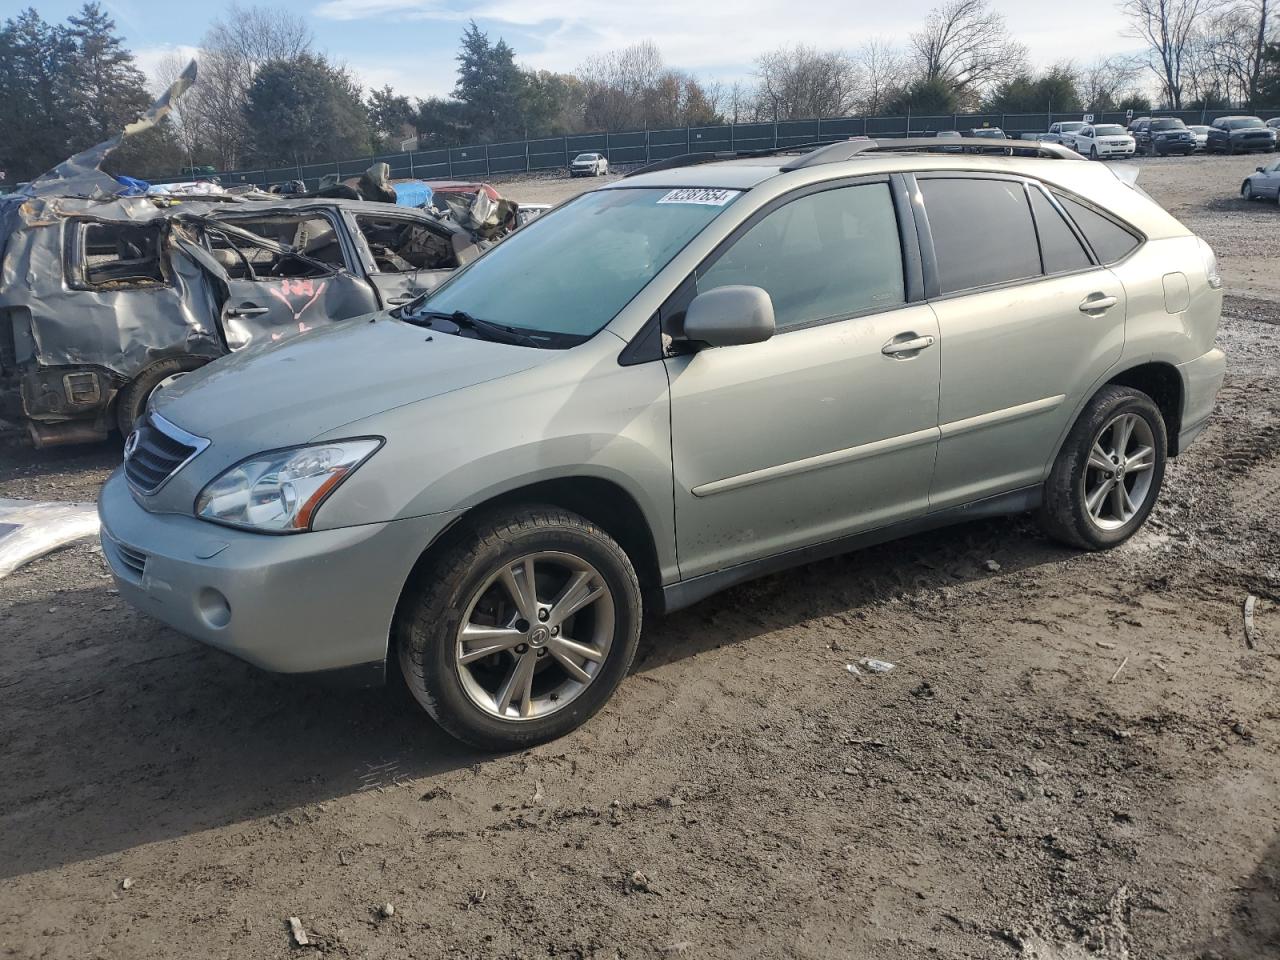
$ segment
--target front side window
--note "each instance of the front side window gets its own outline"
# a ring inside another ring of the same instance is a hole
[[[1040,276],[1041,267],[1035,229],[1024,188],[1019,181],[949,178],[921,178],[919,183],[934,244],[940,290],[943,294]]]
[[[410,273],[420,270],[450,269],[458,266],[457,258],[451,238],[433,231],[421,222],[401,217],[382,217],[357,214],[355,219],[373,257],[376,271],[380,273]]]
[[[726,252],[698,274],[697,292],[735,284],[759,286],[771,294],[777,327],[781,330],[833,318],[892,308],[905,302],[905,281],[900,238],[892,197],[887,183],[873,183],[827,190],[801,197],[777,208],[751,227]]]
[[[716,188],[619,188],[586,193],[517,230],[475,262],[461,270],[405,314],[409,320],[420,311],[445,312],[463,311],[479,319],[527,331],[585,340],[607,325],[691,239],[731,205],[741,191]]]
[[[335,225],[324,215],[303,216],[274,214],[262,217],[226,217],[224,223],[290,249],[294,253],[282,253],[230,231],[220,231],[213,222],[205,229],[209,249],[231,279],[262,281],[285,278],[311,278],[329,275],[336,269],[346,269],[346,263]]]
[[[1137,237],[1108,218],[1079,202],[1060,194],[1054,194],[1084,235],[1100,261],[1104,263],[1113,263],[1128,255],[1141,242]]]

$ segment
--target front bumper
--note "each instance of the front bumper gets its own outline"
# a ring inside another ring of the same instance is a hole
[[[135,607],[187,635],[268,670],[293,673],[337,670],[382,662],[386,658],[392,618],[402,589],[417,559],[454,517],[453,513],[291,535],[260,534],[224,527],[183,515],[147,513],[134,500],[120,469],[103,486],[99,501],[103,550],[122,596]]]
[[[1182,417],[1177,449],[1180,454],[1204,429],[1212,412],[1225,375],[1225,355],[1222,350],[1216,348],[1195,359],[1178,365],[1184,392]]]

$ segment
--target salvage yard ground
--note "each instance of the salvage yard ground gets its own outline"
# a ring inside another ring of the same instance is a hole
[[[598,717],[566,739],[514,756],[473,755],[438,731],[405,695],[330,690],[301,679],[266,676],[137,615],[115,595],[100,553],[87,543],[34,563],[0,584],[0,956],[68,958],[281,957],[293,950],[288,918],[297,917],[314,950],[356,958],[672,957],[1011,958],[1260,958],[1280,955],[1280,208],[1236,198],[1255,157],[1142,160],[1142,185],[1217,249],[1229,293],[1220,338],[1230,366],[1216,416],[1204,437],[1171,465],[1160,504],[1140,535],[1110,554],[1078,554],[1052,544],[1026,519],[986,521],[893,543],[742,586],[647,627],[634,672]],[[0,497],[91,499],[118,456],[115,446],[35,452],[0,446]],[[541,180],[501,184],[515,200],[554,202],[599,182]],[[844,668],[864,656],[896,663],[892,673],[855,676]],[[1255,594],[1256,648],[1245,643],[1243,602]]]

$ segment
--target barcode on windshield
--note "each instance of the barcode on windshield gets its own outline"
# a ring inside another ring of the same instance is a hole
[[[726,189],[704,188],[683,188],[672,190],[657,201],[659,203],[689,204],[723,206],[735,197],[739,191]]]

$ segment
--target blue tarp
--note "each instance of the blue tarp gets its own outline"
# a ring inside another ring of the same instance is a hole
[[[430,204],[433,193],[432,188],[426,183],[422,181],[409,181],[394,185],[397,205],[419,208],[423,208]]]
[[[119,175],[115,178],[125,189],[119,194],[123,196],[145,196],[150,186],[149,182],[138,179]]]

